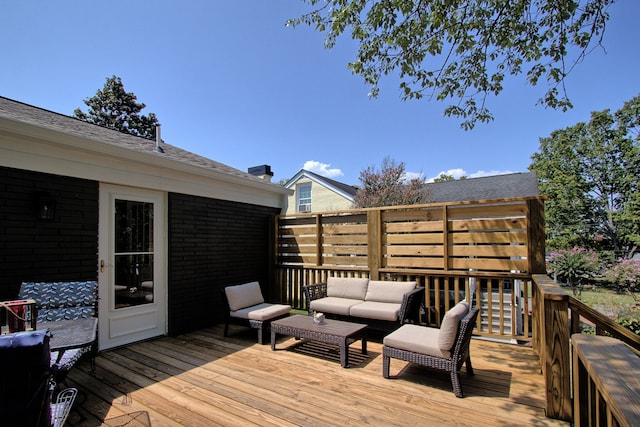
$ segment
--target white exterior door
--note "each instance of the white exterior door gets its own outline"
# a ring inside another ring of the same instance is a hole
[[[164,193],[133,188],[101,184],[100,190],[99,285],[99,348],[102,350],[165,334],[167,330],[166,323],[166,214]]]

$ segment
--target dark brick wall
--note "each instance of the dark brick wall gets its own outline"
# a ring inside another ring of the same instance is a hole
[[[280,210],[261,206],[169,193],[168,323],[170,334],[177,334],[222,322],[226,308],[223,292],[224,286],[258,280],[262,284],[266,299],[269,279],[270,221]],[[99,182],[0,167],[0,300],[15,299],[22,281],[97,280]],[[56,201],[56,216],[51,222],[36,218],[36,194],[45,191]]]
[[[223,292],[224,286],[258,280],[261,284],[266,297],[269,277],[270,219],[280,211],[273,208],[171,193],[169,197],[169,277],[168,281],[169,321],[169,334],[174,335],[222,322],[226,308]]]
[[[98,208],[99,182],[2,167],[0,167],[0,300],[16,298],[21,281],[88,280],[97,280]],[[38,192],[47,192],[56,202],[55,218],[49,221],[36,218],[36,201]]]

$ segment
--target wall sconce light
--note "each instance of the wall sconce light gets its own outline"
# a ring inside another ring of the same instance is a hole
[[[36,215],[39,220],[43,220],[50,221],[55,218],[56,208],[56,201],[52,198],[48,192],[36,192]]]

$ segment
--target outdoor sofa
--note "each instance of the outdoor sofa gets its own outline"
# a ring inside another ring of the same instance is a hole
[[[370,280],[366,278],[351,278],[329,277],[326,282],[303,286],[307,302],[307,309],[309,313],[318,312],[324,313],[327,318],[331,318],[365,323],[372,329],[387,331],[394,330],[406,323],[411,322],[417,323],[421,303],[424,297],[424,287],[416,287],[416,281],[390,281]]]

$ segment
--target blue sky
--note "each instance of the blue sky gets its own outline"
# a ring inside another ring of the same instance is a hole
[[[112,74],[121,77],[126,89],[148,106],[142,113],[155,112],[162,125],[162,138],[167,142],[245,171],[250,167],[269,163],[277,181],[291,177],[303,167],[348,184],[358,184],[359,173],[369,166],[379,167],[386,156],[406,164],[406,170],[430,178],[443,172],[472,176],[527,171],[533,153],[539,149],[539,138],[549,136],[551,132],[589,119],[590,111],[618,110],[624,102],[640,93],[640,24],[640,1],[621,0],[610,8],[611,19],[604,38],[604,49],[596,48],[570,76],[566,86],[575,108],[565,114],[535,104],[544,93],[545,86],[530,88],[521,77],[508,81],[502,94],[488,101],[496,120],[488,124],[478,124],[471,132],[460,129],[460,120],[443,117],[444,103],[426,100],[401,102],[396,79],[384,79],[378,99],[368,99],[369,86],[347,69],[347,63],[355,57],[356,46],[349,37],[340,38],[334,50],[323,49],[323,35],[307,27],[285,27],[285,21],[309,9],[301,0],[176,0],[91,2],[84,0],[49,1],[5,0],[0,19],[0,50],[3,56],[0,71],[0,95],[70,116],[75,108],[87,109],[83,100],[94,95]]]

